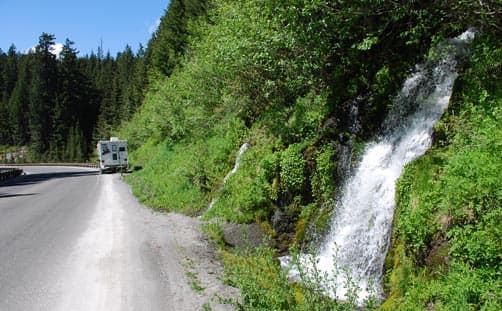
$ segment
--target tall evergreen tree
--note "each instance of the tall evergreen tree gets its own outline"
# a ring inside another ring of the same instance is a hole
[[[52,117],[52,126],[51,149],[52,158],[59,159],[62,157],[66,142],[70,125],[75,123],[79,113],[79,108],[81,105],[81,92],[80,88],[81,82],[81,75],[77,66],[77,51],[72,47],[74,43],[68,39],[62,49],[60,56],[60,60],[58,68],[58,91]]]
[[[208,0],[172,0],[166,12],[162,18],[158,29],[150,41],[148,47],[150,50],[148,53],[149,60],[151,62],[153,69],[165,75],[170,75],[175,67],[179,65],[187,44],[189,34],[188,27],[189,21],[206,14],[208,6]]]
[[[11,45],[9,49],[5,58],[5,62],[3,66],[0,66],[0,76],[1,74],[0,80],[3,81],[3,87],[0,87],[1,93],[1,99],[4,103],[8,102],[9,98],[12,93],[16,83],[18,75],[18,54],[14,45]]]
[[[143,96],[148,83],[147,74],[147,63],[145,57],[145,50],[141,44],[135,58],[135,62],[131,82],[127,88],[128,96],[128,101],[124,103],[123,111],[126,113],[123,116],[123,120],[128,121],[140,105],[143,99]]]
[[[49,148],[50,137],[52,125],[51,116],[54,106],[57,87],[57,77],[56,58],[53,53],[55,36],[43,32],[39,39],[39,43],[35,49],[32,78],[31,83],[30,96],[29,122],[31,143],[33,151],[36,156],[40,156],[45,155]]]
[[[31,71],[30,69],[32,60],[30,56],[20,57],[19,63],[18,78],[9,101],[9,109],[11,118],[12,136],[12,144],[14,145],[21,146],[27,144],[29,140],[28,112],[30,107],[29,100],[29,92],[30,88],[29,84],[31,80]]]
[[[7,54],[0,52],[0,125],[0,144],[9,145],[13,144],[13,117],[10,113],[9,105],[9,101],[17,80],[18,62],[18,57],[15,46],[13,44],[9,49]]]
[[[109,53],[101,62],[100,70],[97,77],[97,84],[100,90],[102,99],[100,105],[100,109],[97,123],[94,134],[94,139],[96,140],[105,139],[110,136],[113,127],[114,119],[118,118],[117,111],[117,98],[118,100],[117,80],[115,76],[116,67],[116,63]]]
[[[7,57],[5,53],[4,53],[2,49],[0,49],[0,95],[2,95],[5,87],[5,84],[3,74],[4,68],[7,61],[6,59]],[[2,97],[0,96],[0,102],[2,99]]]
[[[135,64],[136,60],[131,48],[128,44],[123,52],[118,54],[116,59],[117,65],[117,69],[116,76],[118,80],[119,97],[118,100],[118,112],[121,120],[127,120],[130,116],[134,100],[133,96],[132,87],[134,83],[134,74]]]
[[[87,151],[87,145],[86,140],[80,127],[78,123],[69,128],[67,141],[63,159],[67,161],[74,162],[78,162],[83,161],[86,157],[85,155]]]
[[[9,121],[7,107],[3,100],[1,95],[4,93],[5,83],[3,77],[3,73],[6,62],[6,56],[0,48],[0,145],[6,144],[6,136],[8,136],[8,129],[6,125]]]

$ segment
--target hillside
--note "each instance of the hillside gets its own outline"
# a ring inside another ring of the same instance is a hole
[[[289,251],[316,249],[327,231],[348,170],[357,162],[365,143],[381,132],[383,121],[393,107],[393,99],[417,63],[436,57],[431,48],[473,26],[477,34],[457,69],[459,73],[447,111],[435,127],[433,147],[424,156],[407,165],[397,187],[397,203],[390,251],[385,266],[384,284],[387,300],[381,305],[382,309],[474,310],[478,309],[495,310],[501,308],[500,285],[501,181],[497,174],[501,168],[501,45],[500,4],[496,1],[428,1],[399,3],[391,1],[281,1],[262,0],[226,1],[180,1],[172,1],[148,49],[153,66],[150,70],[148,88],[142,103],[130,121],[122,124],[119,135],[130,140],[132,165],[143,167],[128,178],[136,195],[146,204],[156,209],[203,216],[212,223],[205,228],[212,237],[221,237],[221,221],[246,224],[257,223],[270,235],[270,248],[236,252],[222,245],[221,253],[227,269],[228,282],[240,288],[243,298],[240,303],[243,310],[344,310],[353,308],[355,301],[336,302],[323,295],[316,276],[292,285],[274,258]],[[239,168],[228,178],[224,178],[232,168],[239,148],[246,143],[250,146],[241,156]],[[369,300],[367,308],[375,308],[376,300]]]

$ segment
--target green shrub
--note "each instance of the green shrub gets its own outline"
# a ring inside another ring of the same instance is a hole
[[[315,96],[311,94],[307,95],[309,96],[297,98],[292,112],[281,136],[286,137],[291,141],[308,140],[315,139],[318,135],[323,122],[326,118],[328,114],[328,109],[326,96],[322,95]]]
[[[268,248],[260,248],[251,252],[234,254],[227,252],[223,252],[223,258],[226,274],[226,282],[237,287],[241,290],[241,302],[237,304],[239,310],[310,311],[321,311],[354,310],[357,306],[348,302],[337,302],[326,295],[321,284],[324,279],[321,274],[311,276],[303,275],[297,283],[291,283],[288,279],[288,271],[281,267],[273,250]]]
[[[327,201],[334,196],[335,184],[335,179],[337,166],[336,157],[336,151],[332,145],[325,145],[318,149],[316,156],[316,166],[314,174],[311,180],[312,192],[316,199],[320,202]]]
[[[303,151],[303,146],[299,144],[292,144],[285,150],[281,153],[280,164],[280,178],[283,192],[296,193],[300,192],[303,188],[306,181],[305,171],[306,169],[302,151]]]

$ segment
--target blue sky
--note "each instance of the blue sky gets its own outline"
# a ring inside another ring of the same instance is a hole
[[[83,56],[97,50],[102,39],[104,53],[109,51],[113,57],[128,44],[136,51],[140,43],[146,45],[168,6],[170,0],[144,0],[140,1],[124,0],[24,0],[0,0],[0,49],[6,52],[12,43],[21,52],[37,45],[39,36],[43,32],[55,35],[57,43],[64,43],[67,38],[75,42],[74,46],[80,52],[78,56]]]

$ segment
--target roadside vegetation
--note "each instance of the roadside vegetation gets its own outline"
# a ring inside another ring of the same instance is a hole
[[[321,289],[322,275],[303,276],[302,282],[291,282],[276,257],[292,252],[306,252],[317,247],[328,229],[336,198],[348,168],[355,162],[364,143],[377,134],[397,92],[416,64],[428,57],[430,47],[444,39],[456,36],[472,26],[477,31],[469,56],[463,59],[448,112],[436,126],[433,148],[423,157],[408,165],[397,186],[397,205],[391,246],[386,264],[384,280],[387,298],[380,306],[371,299],[364,308],[390,310],[501,310],[501,181],[500,177],[502,140],[501,64],[502,8],[498,1],[390,1],[368,0],[351,1],[255,0],[172,0],[146,51],[148,63],[147,88],[139,105],[114,133],[129,140],[131,165],[143,168],[126,177],[137,197],[151,208],[200,216],[209,222],[205,230],[217,243],[227,272],[226,282],[241,289],[241,299],[234,302],[240,310],[354,310],[355,300],[349,295],[346,301],[334,301]],[[235,250],[225,242],[222,225],[226,222],[260,224],[267,236],[268,247]],[[236,153],[244,142],[251,146],[242,156],[239,168],[229,179],[224,178],[234,165]]]
[[[471,27],[478,27],[471,56],[464,60],[449,111],[437,126],[434,147],[423,157],[408,166],[398,185],[398,201],[392,245],[386,265],[385,285],[388,299],[379,307],[383,309],[421,310],[500,309],[500,225],[500,137],[500,25],[495,17],[501,13],[497,2],[458,1],[454,3],[422,2],[356,1],[352,2],[247,0],[237,2],[220,0],[201,3],[209,10],[195,18],[186,17],[187,46],[170,54],[175,58],[172,71],[154,74],[142,105],[130,122],[121,127],[120,136],[128,138],[133,149],[130,160],[144,168],[129,177],[135,193],[145,203],[157,209],[199,215],[212,222],[205,231],[219,243],[229,283],[241,289],[242,300],[237,303],[242,310],[352,310],[355,301],[338,302],[331,300],[320,287],[322,275],[291,283],[276,258],[294,247],[303,251],[314,248],[328,228],[338,188],[343,180],[345,169],[355,160],[363,143],[377,133],[397,91],[416,63],[425,58],[431,46],[444,38],[452,37]],[[222,226],[225,221],[237,223],[260,223],[269,238],[269,247],[236,251],[225,243]],[[244,142],[251,146],[242,156],[239,168],[227,181],[223,179],[233,166],[237,151]],[[177,16],[177,6],[172,5],[168,11]],[[375,301],[369,301],[368,310],[376,307]]]

